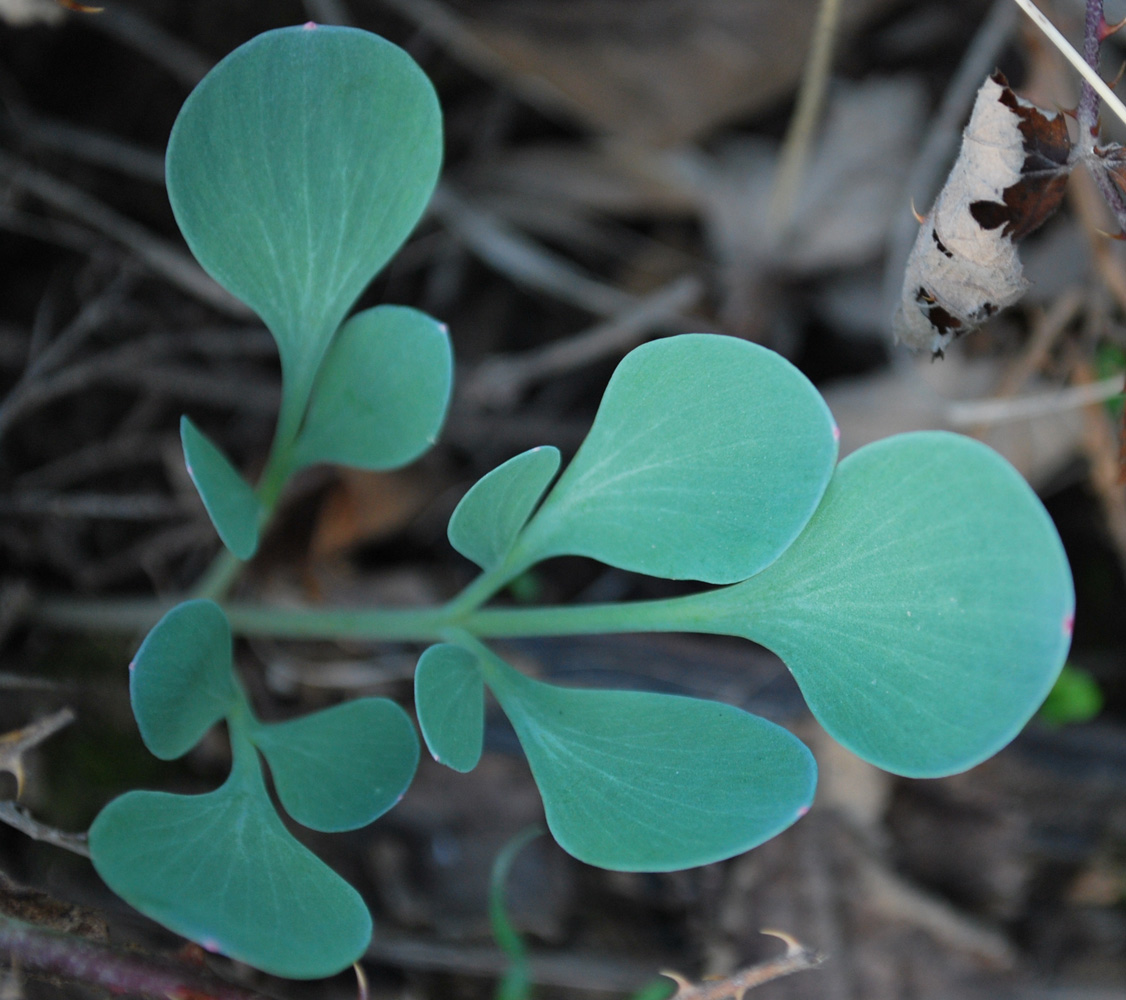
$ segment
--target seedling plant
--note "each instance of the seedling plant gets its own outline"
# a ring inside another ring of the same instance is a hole
[[[778,354],[737,338],[698,334],[659,339],[628,354],[611,378],[589,434],[565,470],[555,447],[534,447],[493,470],[467,492],[449,522],[449,541],[481,574],[443,606],[413,610],[278,610],[223,601],[242,560],[251,558],[289,477],[316,462],[388,470],[412,461],[435,442],[447,410],[453,365],[446,327],[414,309],[385,305],[347,315],[363,289],[415,227],[437,180],[442,140],[439,107],[429,80],[403,51],[366,31],[308,25],[266,32],[221,61],[187,98],[166,153],[168,191],[178,223],[202,267],[263,318],[281,352],[283,393],[275,438],[263,474],[253,488],[186,416],[181,428],[186,465],[227,551],[191,598],[167,611],[144,640],[129,670],[133,709],[146,747],[163,760],[183,756],[217,723],[225,722],[232,749],[231,773],[219,788],[201,796],[134,790],[107,804],[89,831],[92,862],[111,888],[143,913],[202,945],[282,976],[309,978],[333,974],[362,956],[373,928],[359,894],[291,835],[268,794],[264,762],[288,818],[317,831],[356,830],[393,808],[411,783],[420,750],[407,712],[387,698],[360,698],[281,724],[258,719],[233,667],[233,634],[409,641],[427,644],[414,675],[416,720],[430,754],[456,771],[470,772],[482,754],[486,690],[499,702],[519,737],[544,801],[547,825],[560,846],[585,863],[626,871],[666,871],[706,864],[742,853],[781,832],[809,809],[817,777],[813,756],[788,730],[731,705],[669,694],[556,686],[520,673],[487,644],[493,638],[673,630],[739,636],[767,646],[785,660],[821,726],[860,757],[896,774],[925,778],[962,771],[993,755],[1016,735],[1049,693],[1069,647],[1074,604],[1070,570],[1054,526],[1033,491],[1001,457],[975,440],[944,433],[901,434],[861,449],[837,464],[838,432],[826,404],[807,378]],[[579,555],[637,573],[700,584],[687,596],[657,601],[563,607],[488,608],[489,600],[534,565],[561,555]],[[149,606],[120,609],[119,622],[153,621],[160,613]]]

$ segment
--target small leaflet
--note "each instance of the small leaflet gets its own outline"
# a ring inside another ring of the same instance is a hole
[[[915,349],[928,349],[938,358],[953,339],[980,326],[986,319],[1017,301],[1028,287],[1014,243],[1040,226],[1059,207],[1072,163],[1070,142],[1063,114],[1046,112],[1015,95],[1000,72],[995,72],[980,88],[964,136],[960,153],[930,213],[924,219],[907,263],[902,298],[894,319],[896,339]]]

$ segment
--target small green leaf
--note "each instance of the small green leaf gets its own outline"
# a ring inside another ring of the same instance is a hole
[[[899,435],[868,445],[843,461],[808,529],[779,560],[748,582],[692,598],[698,629],[741,635],[768,646],[787,662],[818,720],[841,744],[877,766],[908,777],[931,777],[960,772],[991,756],[1013,739],[1040,706],[1058,676],[1070,644],[1074,601],[1071,573],[1058,534],[1042,504],[1017,472],[992,450],[968,437],[936,432]]]
[[[414,460],[434,444],[446,415],[452,382],[452,357],[446,327],[420,311],[404,307],[380,306],[353,315],[338,332],[321,367],[305,423],[297,443],[296,466],[327,461],[372,470],[393,469]]]
[[[518,535],[559,468],[560,456],[558,449],[551,447],[536,447],[517,455],[491,471],[470,488],[452,513],[448,528],[449,540],[456,550],[486,571],[500,564],[510,551]]]
[[[711,863],[742,853],[780,833],[808,810],[816,782],[816,766],[807,748],[783,728],[729,705],[691,698],[643,692],[566,689],[529,679],[494,657],[486,665],[486,681],[516,729],[544,801],[548,825],[559,845],[581,861],[606,868],[627,871],[669,871]]]
[[[233,675],[231,630],[225,614],[215,603],[207,600],[192,600],[181,603],[164,615],[148,634],[130,665],[130,692],[133,710],[144,742],[154,755],[165,760],[175,759],[190,750],[212,726],[227,714],[240,698]]]
[[[331,338],[356,298],[414,228],[436,184],[442,151],[440,110],[432,84],[403,50],[371,33],[349,28],[308,25],[264,32],[232,52],[214,67],[186,99],[171,134],[167,154],[167,188],[176,219],[190,247],[207,272],[260,315],[278,342],[287,391],[304,398]]]
[[[408,788],[417,767],[419,755],[418,740],[409,717],[398,704],[383,698],[360,698],[286,722],[257,725],[251,737],[268,761],[280,802],[295,820],[313,829],[332,833],[365,826],[393,807]]]
[[[196,428],[187,416],[182,416],[180,426],[181,438],[187,470],[202,500],[213,525],[226,547],[239,558],[245,560],[252,557],[257,547],[261,509],[258,499],[253,490],[212,442]]]
[[[733,337],[693,334],[662,339],[637,348],[621,362],[609,384],[589,436],[521,536],[519,544],[528,564],[557,554],[585,555],[621,568],[662,577],[728,583],[744,579],[773,561],[797,536],[814,511],[831,476],[837,450],[835,425],[822,397],[798,370],[772,351]]]
[[[477,765],[482,752],[484,729],[484,686],[476,657],[461,647],[449,643],[430,646],[420,657],[415,674],[415,708],[424,739],[435,760],[459,772],[468,773]]]
[[[94,867],[110,888],[142,913],[209,950],[222,953],[275,975],[302,979],[332,976],[362,956],[371,936],[371,917],[358,893],[288,833],[268,799],[257,760],[248,760],[249,767],[236,767],[225,784],[213,793],[189,796],[143,791],[129,792],[105,806],[88,833]]]
[[[1103,708],[1105,699],[1099,684],[1089,672],[1069,665],[1065,665],[1038,714],[1040,720],[1050,726],[1061,726],[1089,721],[1097,716]]]

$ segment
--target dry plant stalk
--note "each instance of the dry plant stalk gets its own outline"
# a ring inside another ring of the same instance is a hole
[[[686,978],[675,972],[662,970],[660,974],[674,980],[678,988],[672,1000],[742,1000],[747,991],[761,985],[794,973],[817,967],[825,960],[825,956],[806,947],[786,932],[764,929],[762,933],[778,938],[786,944],[786,951],[782,956],[738,971],[725,978],[694,984]]]
[[[76,714],[69,708],[64,708],[19,730],[0,735],[0,770],[13,774],[17,783],[17,797],[22,795],[25,777],[23,762],[23,755],[29,750],[41,743],[74,720]]]

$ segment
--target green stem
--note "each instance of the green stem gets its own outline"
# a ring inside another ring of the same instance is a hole
[[[489,892],[489,915],[494,938],[509,960],[509,965],[496,989],[495,1000],[528,1000],[531,994],[530,974],[526,944],[509,919],[506,902],[506,889],[508,876],[516,856],[528,842],[545,833],[539,825],[533,825],[518,833],[501,849],[494,862],[490,877]]]
[[[191,595],[194,598],[218,599],[228,592],[242,570],[243,562],[223,546],[203,575],[192,590]]]
[[[524,543],[525,539],[522,536],[500,565],[483,572],[467,586],[464,590],[445,605],[445,611],[452,621],[457,621],[477,609],[509,583],[541,558],[530,552]]]
[[[425,609],[398,610],[376,609],[285,609],[233,603],[223,605],[236,635],[306,639],[431,642],[444,641],[451,629],[460,628],[477,638],[507,638],[638,632],[675,631],[711,632],[707,615],[698,613],[697,595],[664,600],[571,606],[475,610],[460,614],[451,611],[451,605]],[[59,599],[43,601],[33,613],[37,621],[58,627],[118,631],[141,631],[152,626],[173,604],[150,601],[89,601]]]
[[[272,516],[284,486],[293,472],[293,452],[312,386],[299,386],[298,391],[286,391],[286,386],[294,383],[283,374],[283,397],[271,450],[256,489],[261,509],[259,529],[264,530]],[[242,571],[244,563],[223,546],[192,591],[192,597],[220,600],[230,589]]]

